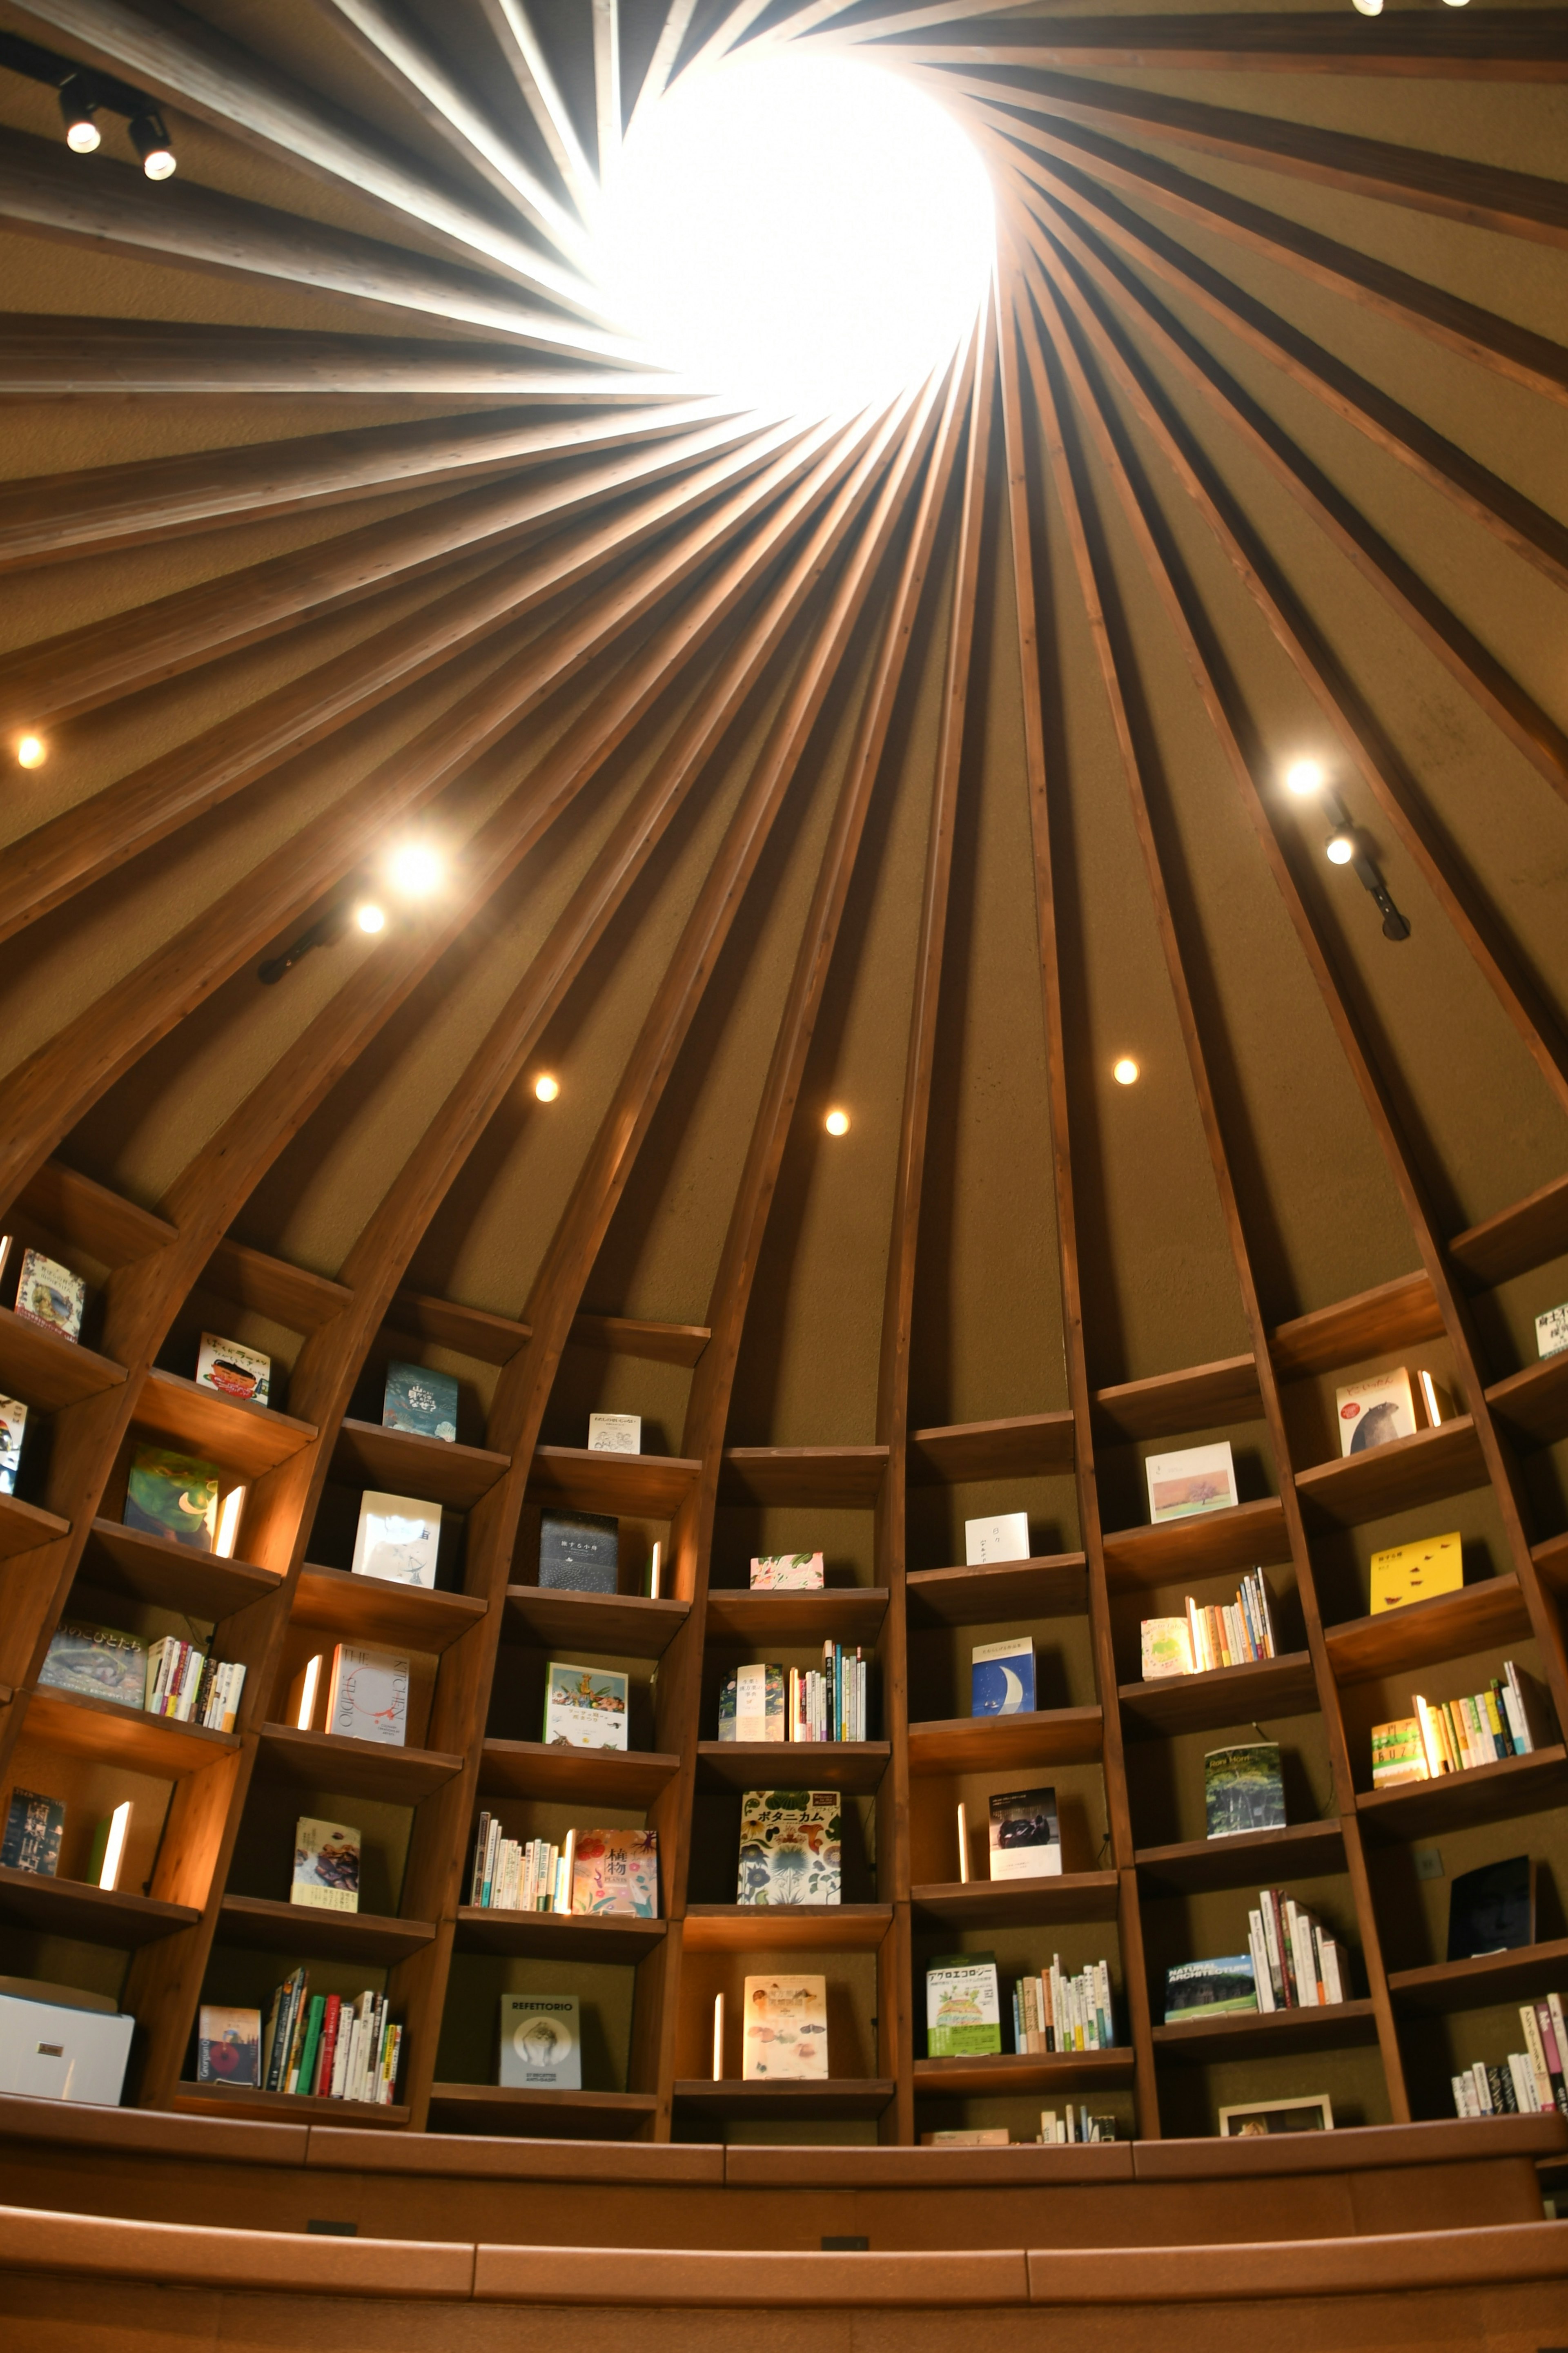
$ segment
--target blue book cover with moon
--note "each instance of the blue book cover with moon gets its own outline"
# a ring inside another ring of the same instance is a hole
[[[1032,1637],[1021,1637],[974,1647],[972,1651],[972,1715],[1010,1715],[1036,1710],[1035,1655]]]

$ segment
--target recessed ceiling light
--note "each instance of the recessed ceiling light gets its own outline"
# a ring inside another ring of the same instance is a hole
[[[444,860],[428,843],[408,842],[400,847],[390,859],[388,871],[395,887],[405,895],[416,898],[429,896],[439,888],[445,875]]]
[[[850,1124],[847,1113],[840,1108],[828,1111],[825,1122],[826,1132],[835,1136],[840,1136],[847,1133]]]
[[[1132,1058],[1124,1056],[1118,1060],[1113,1066],[1112,1074],[1118,1084],[1129,1086],[1135,1082],[1139,1076],[1139,1065]]]
[[[537,1099],[542,1103],[550,1103],[558,1098],[560,1092],[560,1082],[556,1077],[548,1073],[539,1075],[534,1083],[534,1092]]]
[[[16,755],[19,765],[26,769],[36,768],[43,764],[47,756],[47,746],[43,738],[33,733],[26,733],[18,738],[16,748]]]
[[[356,909],[354,920],[361,931],[367,934],[379,934],[384,927],[386,918],[384,910],[374,902],[364,902]]]

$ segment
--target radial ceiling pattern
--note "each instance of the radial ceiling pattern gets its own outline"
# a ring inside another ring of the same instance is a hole
[[[1032,9],[593,0],[35,0],[3,26],[152,93],[173,129],[179,174],[155,187],[113,153],[68,154],[51,91],[5,76],[1,719],[46,739],[41,767],[7,766],[2,1198],[15,1199],[52,1155],[174,1221],[182,1251],[117,1312],[124,1362],[164,1349],[189,1288],[226,1233],[353,1288],[357,1306],[309,1379],[320,1420],[342,1406],[398,1288],[528,1320],[536,1338],[511,1436],[580,1437],[588,1402],[640,1407],[653,1442],[869,1442],[907,1408],[920,1424],[1041,1410],[1066,1398],[1054,1147],[1070,1129],[1089,1377],[1108,1385],[1237,1354],[1255,1330],[1401,1275],[1566,1166],[1568,356],[1568,17],[1553,9]],[[767,420],[638,373],[582,275],[595,179],[637,110],[742,45],[816,44],[916,76],[964,125],[996,191],[996,299],[951,369],[875,416]],[[711,1326],[700,1369],[608,1358],[557,1375],[581,1311]],[[410,834],[441,846],[447,887],[367,938],[347,918]],[[1324,834],[1352,824],[1360,863],[1327,865]],[[1329,780],[1314,799],[1282,781],[1305,758]],[[1374,881],[1411,933],[1385,937]]]

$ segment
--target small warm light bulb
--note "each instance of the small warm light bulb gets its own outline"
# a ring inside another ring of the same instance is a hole
[[[834,1109],[827,1113],[825,1122],[826,1132],[835,1136],[841,1136],[848,1132],[850,1123],[847,1113],[840,1109]]]
[[[1314,760],[1303,759],[1296,762],[1286,771],[1285,783],[1290,792],[1300,797],[1310,797],[1321,789],[1325,779],[1321,766]]]
[[[444,864],[437,853],[426,844],[410,842],[399,849],[390,860],[389,872],[395,887],[409,897],[428,897],[438,889],[444,878]]]
[[[96,124],[89,120],[85,119],[70,122],[66,134],[68,147],[74,153],[85,154],[96,152],[101,144],[101,135]]]
[[[19,765],[26,769],[36,768],[43,764],[47,756],[47,746],[42,737],[30,732],[20,736],[16,746],[16,755]]]
[[[1353,4],[1359,12],[1365,16],[1374,16],[1382,13],[1383,0],[1353,0]]]
[[[537,1078],[534,1084],[534,1092],[537,1099],[542,1103],[551,1103],[558,1098],[560,1092],[560,1082],[553,1075],[543,1073]]]
[[[1139,1075],[1139,1064],[1130,1057],[1121,1057],[1113,1066],[1112,1074],[1118,1084],[1129,1086],[1135,1082]]]
[[[1329,839],[1326,844],[1326,855],[1330,862],[1342,866],[1351,863],[1355,854],[1355,840],[1349,826],[1338,828]]]
[[[374,902],[365,902],[357,908],[354,919],[361,931],[372,934],[380,933],[384,927],[386,919],[384,910]]]

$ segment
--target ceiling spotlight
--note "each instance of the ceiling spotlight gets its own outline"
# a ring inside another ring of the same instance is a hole
[[[72,152],[84,154],[97,151],[101,143],[101,135],[93,119],[97,105],[87,94],[79,77],[73,76],[59,90],[59,104],[66,125],[67,145]]]
[[[837,1137],[848,1133],[850,1124],[847,1113],[837,1108],[828,1112],[825,1120],[825,1126],[828,1134]]]
[[[1307,758],[1293,763],[1287,770],[1284,780],[1289,790],[1293,794],[1303,797],[1310,796],[1321,790],[1325,781],[1324,771],[1317,762]]]
[[[164,181],[175,173],[176,162],[167,130],[160,115],[153,110],[132,118],[128,127],[130,139],[142,162],[144,174],[152,181]]]
[[[1123,1086],[1130,1086],[1136,1082],[1139,1076],[1139,1065],[1132,1058],[1123,1056],[1113,1064],[1112,1076],[1118,1083]]]
[[[19,765],[26,769],[40,767],[47,756],[47,746],[43,739],[35,733],[26,733],[16,740],[16,755]]]
[[[385,926],[386,918],[384,910],[374,902],[363,902],[355,909],[354,921],[360,930],[368,934],[379,934]]]
[[[560,1083],[557,1078],[551,1074],[545,1073],[539,1076],[534,1082],[534,1092],[537,1099],[543,1103],[555,1101],[560,1093]]]
[[[1374,16],[1382,13],[1383,0],[1353,0],[1353,4],[1359,12],[1366,16]]]
[[[1329,836],[1326,845],[1326,855],[1331,863],[1341,866],[1351,864],[1356,854],[1356,842],[1352,828],[1347,824],[1342,824]]]
[[[445,874],[444,863],[437,852],[426,844],[415,842],[405,844],[394,854],[387,870],[394,886],[406,897],[428,897],[439,888]]]

